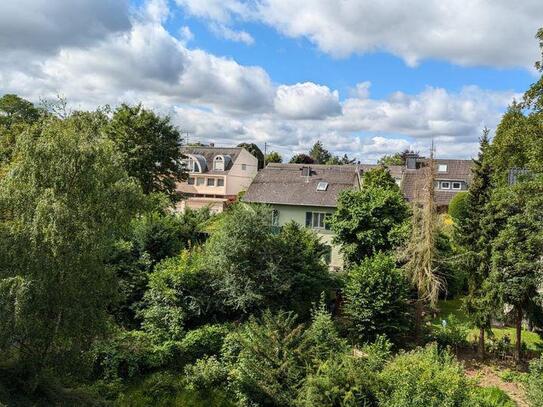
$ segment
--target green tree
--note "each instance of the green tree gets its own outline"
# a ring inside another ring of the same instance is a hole
[[[396,184],[385,168],[378,168],[364,173],[362,190],[345,190],[339,194],[337,210],[331,218],[331,227],[335,234],[334,242],[341,244],[341,249],[347,261],[351,263],[356,263],[380,251],[392,250],[400,244],[405,233],[410,211],[404,197]]]
[[[143,108],[141,104],[133,106],[122,104],[114,113],[110,122],[106,129],[106,134],[115,144],[122,155],[122,161],[128,174],[138,180],[145,193],[162,192],[168,195],[171,200],[175,201],[178,197],[176,191],[176,183],[184,178],[185,174],[181,161],[182,157],[180,150],[182,139],[179,131],[171,122],[169,117],[160,117],[150,110]]]
[[[109,249],[127,227],[130,219],[143,201],[139,186],[124,172],[121,159],[112,143],[100,136],[101,120],[94,114],[78,114],[64,119],[50,118],[20,135],[15,152],[17,159],[12,162],[5,177],[0,180],[0,231],[2,235],[0,247],[0,347],[5,355],[13,355],[35,380],[45,368],[56,368],[79,358],[92,339],[106,328],[106,311],[114,296],[115,281],[105,262]],[[34,380],[31,389],[38,384]]]
[[[461,251],[460,266],[468,273],[468,295],[465,301],[464,306],[472,322],[479,330],[479,353],[482,358],[485,353],[485,332],[491,328],[491,321],[495,307],[492,300],[492,292],[486,284],[491,268],[491,238],[485,228],[488,207],[491,197],[492,187],[492,176],[493,172],[490,162],[489,152],[490,146],[488,137],[489,131],[485,129],[480,140],[480,149],[478,157],[473,163],[472,172],[472,177],[467,194],[465,196],[462,213],[457,219],[454,232],[454,237]]]
[[[44,113],[43,109],[37,108],[29,101],[14,94],[5,94],[0,99],[0,125],[9,128],[15,124],[19,123],[32,124],[39,120]]]
[[[355,163],[356,159],[348,157],[346,153],[341,157],[334,155],[333,155],[327,160],[325,164],[330,165],[351,165]]]
[[[521,345],[522,323],[524,316],[538,309],[538,290],[543,282],[543,268],[540,255],[543,251],[543,221],[541,217],[541,208],[543,204],[543,179],[539,178],[532,181],[521,182],[498,192],[496,198],[496,207],[506,221],[492,244],[492,271],[490,277],[492,284],[496,288],[503,303],[513,306],[514,316],[516,327],[516,342],[515,353],[518,361],[521,357]]]
[[[351,334],[363,342],[373,341],[380,335],[385,335],[389,338],[396,339],[409,328],[409,311],[408,307],[409,291],[409,283],[402,270],[396,268],[395,260],[389,255],[378,253],[372,257],[367,258],[359,265],[349,270],[344,290],[344,313],[350,325]]]
[[[264,168],[265,164],[265,159],[264,155],[260,149],[256,144],[252,143],[241,143],[236,147],[240,147],[244,148],[250,153],[257,158],[258,162],[258,169],[260,169]]]
[[[328,162],[332,157],[331,153],[326,149],[324,148],[323,144],[319,141],[317,141],[312,147],[309,152],[309,156],[312,158],[315,164],[324,164]]]
[[[248,323],[239,338],[241,349],[236,366],[237,378],[237,387],[242,398],[246,404],[274,406],[291,406],[296,398],[300,385],[305,373],[304,364],[305,350],[304,352],[303,325],[296,324],[296,316],[291,313],[281,312],[274,314],[266,310],[259,320],[253,319]]]
[[[402,153],[396,153],[392,155],[385,155],[380,158],[379,157],[378,164],[389,166],[394,165],[404,165],[405,163],[404,159],[401,154]]]
[[[468,192],[459,192],[453,197],[449,203],[448,212],[452,219],[457,223],[468,216],[467,208]]]
[[[266,164],[271,163],[282,163],[283,159],[281,155],[277,152],[273,151],[266,155],[265,162]]]
[[[529,89],[525,92],[524,97],[523,103],[524,107],[530,108],[534,110],[539,112],[543,111],[543,74],[538,81],[531,85]],[[536,37],[539,42],[539,44],[541,55],[541,59],[535,63],[535,67],[537,71],[543,73],[543,28],[540,28],[537,33]]]
[[[313,158],[308,155],[304,154],[297,154],[293,156],[289,162],[289,163],[304,164],[314,164],[315,162]]]

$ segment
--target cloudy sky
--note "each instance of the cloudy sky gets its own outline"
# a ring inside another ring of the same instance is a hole
[[[535,33],[543,21],[543,0],[384,0],[132,0],[1,0],[0,5],[0,93],[16,93],[33,101],[63,95],[73,109],[90,109],[99,105],[140,102],[172,118],[181,129],[189,132],[189,140],[231,145],[244,141],[256,143],[287,156],[305,151],[318,139],[337,154],[347,153],[363,162],[373,162],[380,156],[410,147],[425,153],[434,139],[439,157],[470,157],[476,154],[478,137],[483,126],[494,128],[507,105],[536,79],[532,65],[539,55]]]

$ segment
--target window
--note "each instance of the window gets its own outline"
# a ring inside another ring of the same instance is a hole
[[[214,170],[220,171],[224,171],[224,158],[221,156],[216,156],[214,159]]]
[[[194,185],[195,183],[195,178],[191,177],[189,177],[187,181],[188,185]]]
[[[306,212],[306,226],[315,229],[325,229],[329,231],[330,227],[328,223],[329,216],[332,214],[320,212]]]
[[[441,185],[440,188],[443,189],[450,189],[450,182],[446,181],[442,181],[440,185]]]
[[[244,172],[246,169],[246,164],[242,164],[241,167],[241,168]]]
[[[272,226],[279,226],[279,211],[275,209],[273,210],[272,211]]]
[[[438,172],[447,172],[447,165],[445,164],[439,164],[438,167]]]
[[[222,178],[218,178],[217,181],[217,186],[220,187],[224,186],[224,179]]]
[[[215,185],[215,178],[207,178],[207,186],[209,186],[214,187]]]
[[[459,190],[461,189],[461,183],[459,182],[452,182],[452,189]]]
[[[328,183],[322,181],[318,183],[316,190],[319,191],[326,191],[328,187]]]
[[[196,184],[197,186],[201,186],[205,184],[205,179],[203,178],[196,178]]]

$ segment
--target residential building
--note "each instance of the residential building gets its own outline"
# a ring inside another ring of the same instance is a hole
[[[197,209],[207,206],[214,212],[222,212],[227,205],[235,200],[240,192],[248,188],[258,171],[258,159],[242,147],[230,148],[222,148],[211,146],[182,147],[182,152],[185,156],[184,163],[189,175],[187,180],[177,184],[177,191],[182,197],[177,206],[178,210],[183,211],[187,208]]]
[[[269,204],[272,208],[272,225],[279,227],[293,221],[312,229],[321,237],[321,241],[330,247],[330,268],[335,269],[341,269],[343,264],[342,256],[339,252],[339,246],[332,244],[333,234],[327,221],[336,209],[338,196],[341,191],[353,188],[359,188],[359,167],[352,165],[323,165],[281,164],[271,163],[257,174],[243,198],[243,202]]]
[[[471,177],[472,160],[444,159],[435,159],[436,170],[435,195],[436,206],[439,212],[446,212],[451,199],[458,193],[468,190]],[[425,184],[423,168],[428,164],[428,159],[413,157],[407,157],[406,164],[402,177],[401,185],[402,191],[409,201],[416,201],[422,198],[421,194]]]

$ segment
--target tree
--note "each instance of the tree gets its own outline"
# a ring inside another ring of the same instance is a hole
[[[0,181],[0,260],[0,349],[7,355],[13,355],[22,367],[28,371],[33,381],[30,388],[34,389],[44,368],[59,368],[80,358],[92,339],[106,328],[108,306],[114,297],[115,281],[105,262],[110,247],[119,237],[142,202],[140,187],[124,172],[119,155],[111,142],[100,136],[100,119],[90,113],[83,115],[74,115],[63,120],[50,118],[20,135],[15,152],[18,158],[12,162],[6,175]]]
[[[265,160],[266,164],[271,163],[282,163],[283,159],[279,153],[274,151],[273,151],[266,155],[266,156]]]
[[[304,164],[314,164],[315,162],[313,158],[305,154],[297,154],[293,156],[289,162],[291,163]]]
[[[40,117],[44,114],[43,110],[36,107],[29,101],[22,98],[14,94],[5,94],[0,99],[0,125],[9,128],[17,123],[31,124],[39,120]]]
[[[309,155],[313,160],[315,164],[324,164],[328,162],[332,157],[331,153],[327,150],[324,148],[323,144],[319,141],[317,141],[312,147],[309,152]]]
[[[518,361],[521,357],[521,345],[522,323],[524,316],[537,310],[540,305],[538,301],[538,290],[543,282],[543,266],[541,254],[543,250],[543,221],[541,217],[541,208],[543,204],[543,181],[540,177],[534,180],[521,182],[497,192],[496,201],[496,210],[500,212],[505,222],[492,244],[492,271],[489,277],[503,303],[513,307],[516,330],[516,342],[515,353]]]
[[[378,335],[385,335],[389,338],[396,339],[409,328],[409,310],[408,312],[409,283],[402,270],[396,268],[395,260],[389,255],[378,253],[372,257],[367,258],[358,265],[349,270],[345,287],[343,293],[345,302],[344,313],[350,325],[351,333],[362,342],[374,341]]]
[[[326,249],[314,233],[293,222],[284,226],[279,234],[275,233],[270,224],[271,212],[267,207],[241,204],[230,208],[218,228],[204,246],[207,268],[219,272],[213,285],[225,300],[224,307],[234,313],[250,313],[267,308],[283,308],[294,309],[302,314],[308,312],[311,302],[317,301],[321,292],[330,288],[331,280],[324,259]]]
[[[303,325],[296,323],[296,316],[291,313],[280,312],[275,315],[266,310],[259,320],[252,319],[239,336],[239,342],[241,346],[236,368],[240,392],[250,405],[290,406],[295,399],[305,372],[304,365],[304,348]]]
[[[490,162],[489,152],[490,146],[488,137],[489,131],[486,127],[480,140],[480,148],[478,158],[474,161],[472,169],[472,179],[468,190],[463,201],[462,215],[457,217],[454,233],[454,238],[461,250],[460,266],[468,273],[468,295],[465,301],[464,306],[473,324],[480,330],[479,337],[479,353],[482,358],[485,354],[485,331],[490,329],[492,316],[495,311],[491,293],[486,284],[491,268],[491,241],[493,237],[489,235],[485,226],[487,213],[493,187],[492,178],[493,171]]]
[[[423,197],[421,201],[414,204],[411,225],[411,236],[402,251],[402,256],[405,261],[404,269],[419,293],[416,305],[416,331],[417,341],[421,340],[422,320],[424,303],[429,303],[433,308],[437,304],[438,296],[444,285],[444,279],[438,274],[439,260],[437,245],[437,239],[439,235],[439,227],[435,205],[435,178],[436,164],[433,158],[433,147],[431,156],[424,171],[425,183]]]
[[[244,148],[250,153],[257,158],[258,162],[258,169],[260,169],[264,168],[265,164],[265,159],[264,155],[260,149],[256,144],[252,143],[241,143],[236,147],[240,147]]]
[[[390,155],[385,155],[380,158],[377,163],[385,166],[398,165],[402,166],[406,164],[406,158],[410,155],[415,155],[417,159],[420,157],[419,153],[409,149],[406,149],[401,152]]]
[[[539,112],[543,111],[543,74],[538,81],[531,85],[529,89],[524,94],[523,106],[534,110]],[[538,38],[541,55],[541,59],[535,63],[535,67],[537,71],[543,73],[543,28],[540,28],[536,35],[537,40]]]
[[[182,139],[179,131],[171,122],[169,117],[160,117],[150,110],[143,108],[141,104],[133,106],[122,104],[114,113],[109,125],[105,129],[108,136],[116,145],[122,156],[122,161],[128,174],[138,180],[145,194],[156,192],[162,192],[168,195],[171,200],[175,201],[178,197],[176,191],[176,183],[184,179],[185,175],[181,161],[182,157],[180,150]]]
[[[341,192],[338,198],[338,206],[330,221],[331,228],[335,232],[334,242],[341,244],[341,249],[348,263],[358,263],[366,257],[371,256],[380,251],[386,251],[394,249],[401,243],[408,225],[409,213],[409,208],[400,190],[386,169],[378,168],[366,172],[363,177],[363,186],[361,190],[346,190]]]

